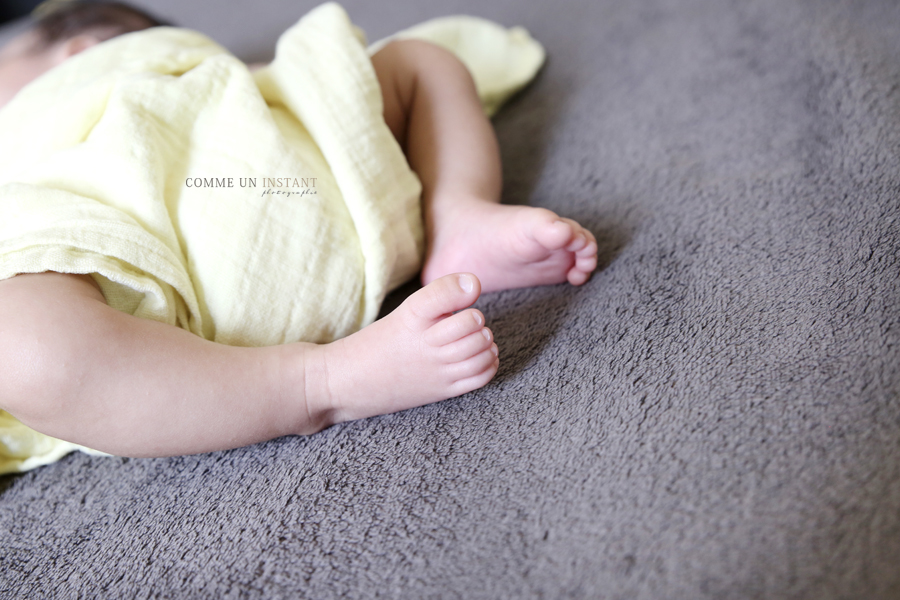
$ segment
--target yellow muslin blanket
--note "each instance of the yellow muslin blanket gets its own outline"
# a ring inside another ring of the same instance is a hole
[[[255,73],[217,44],[195,31],[166,27],[122,35],[75,56],[23,89],[0,113],[0,278],[46,271],[92,275],[112,308],[186,329],[204,338],[231,345],[264,346],[301,340],[324,343],[347,335],[374,321],[386,292],[417,272],[424,246],[419,204],[421,186],[384,121],[380,90],[369,56],[389,40],[366,48],[363,36],[338,4],[328,3],[312,11],[279,38],[273,63]],[[507,29],[478,18],[461,16],[436,19],[391,37],[427,39],[452,51],[469,67],[488,114],[533,78],[545,58],[543,50],[522,28]],[[37,433],[0,410],[0,473],[26,470],[55,461],[78,446]]]

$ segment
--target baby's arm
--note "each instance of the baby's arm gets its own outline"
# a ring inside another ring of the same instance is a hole
[[[470,275],[449,275],[416,292],[391,314],[351,336],[327,345],[296,343],[260,348],[233,347],[207,341],[179,328],[126,314],[109,307],[91,277],[48,273],[20,275],[0,282],[0,406],[37,431],[99,450],[126,456],[163,456],[229,449],[290,434],[310,434],[337,422],[393,412],[455,396],[483,386],[497,371],[497,349],[480,313],[469,307],[481,293],[477,279]]]

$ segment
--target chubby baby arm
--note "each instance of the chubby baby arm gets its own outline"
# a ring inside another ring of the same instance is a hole
[[[123,456],[161,456],[196,453],[233,448],[289,434],[311,434],[339,421],[387,413],[454,396],[486,384],[497,371],[497,353],[480,313],[472,309],[451,314],[473,303],[480,290],[474,276],[448,276],[417,292],[388,317],[343,340],[324,346],[302,343],[260,348],[239,348],[209,342],[176,327],[136,317],[111,309],[90,277],[52,273],[19,275],[0,282],[0,406],[34,429],[85,446]]]

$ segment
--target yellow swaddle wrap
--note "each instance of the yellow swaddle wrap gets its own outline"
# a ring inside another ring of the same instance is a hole
[[[360,34],[341,7],[330,2],[310,12],[279,39],[274,62],[255,73],[210,39],[190,30],[161,27],[117,37],[73,57],[26,87],[0,113],[0,281],[18,274],[50,271],[93,274],[110,306],[133,315],[181,327],[210,340],[231,345],[260,346],[303,340],[322,344],[347,335],[374,321],[386,292],[418,272],[423,250],[419,182],[383,119],[381,94],[368,53]],[[533,78],[543,61],[543,49],[521,29],[509,30],[473,17],[445,17],[396,36],[430,39],[457,53],[472,72],[488,113]],[[24,471],[53,461],[79,446],[38,434],[0,410],[0,472]]]

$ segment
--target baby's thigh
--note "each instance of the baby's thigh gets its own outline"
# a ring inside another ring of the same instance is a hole
[[[380,85],[382,95],[384,120],[402,147],[406,136],[406,129],[409,116],[410,99],[414,85],[414,74],[407,64],[406,55],[409,50],[409,42],[401,41],[393,41],[386,45],[372,56],[371,60]]]

